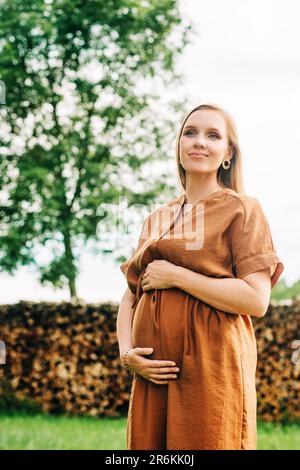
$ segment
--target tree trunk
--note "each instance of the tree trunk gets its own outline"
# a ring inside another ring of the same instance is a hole
[[[75,271],[74,258],[72,250],[70,235],[68,228],[67,226],[63,233],[64,239],[65,252],[65,256],[67,267],[67,275],[69,286],[70,295],[72,300],[78,300],[77,292],[76,287],[76,278]]]
[[[69,278],[69,287],[70,295],[72,300],[78,300],[78,298],[76,288],[75,278]]]

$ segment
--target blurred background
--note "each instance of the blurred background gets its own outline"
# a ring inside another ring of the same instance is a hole
[[[175,159],[175,139],[183,118],[190,109],[206,101],[222,105],[236,120],[243,159],[243,171],[246,193],[259,199],[267,216],[278,254],[286,269],[272,292],[269,312],[255,327],[262,360],[258,367],[259,401],[259,448],[300,448],[299,318],[300,280],[300,187],[298,182],[300,135],[298,130],[300,98],[300,60],[295,48],[300,40],[300,6],[298,0],[226,0],[147,0],[85,0],[8,0],[0,0],[0,337],[2,344],[0,407],[6,432],[0,435],[0,448],[82,448],[125,449],[124,432],[131,378],[119,365],[115,328],[117,307],[128,284],[119,267],[136,246],[142,222],[154,204],[162,204],[179,193]],[[60,433],[52,432],[59,422]]]

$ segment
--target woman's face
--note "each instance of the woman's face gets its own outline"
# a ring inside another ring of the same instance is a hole
[[[222,115],[216,111],[203,109],[195,111],[191,114],[185,123],[179,143],[180,153],[180,163],[187,172],[196,172],[203,173],[217,171],[225,158],[231,158],[230,149],[229,150],[225,121]]]

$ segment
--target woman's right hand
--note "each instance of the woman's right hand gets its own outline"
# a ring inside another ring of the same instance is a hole
[[[130,369],[140,375],[144,378],[156,384],[168,384],[168,380],[177,378],[177,374],[180,370],[173,361],[148,359],[142,356],[149,355],[153,353],[153,348],[141,348],[137,347],[130,350],[127,355],[127,363]]]

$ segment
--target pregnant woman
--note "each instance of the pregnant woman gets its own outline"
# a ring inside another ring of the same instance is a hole
[[[244,194],[241,172],[241,156],[234,120],[226,111],[215,105],[203,104],[190,111],[184,120],[177,138],[177,167],[183,193],[151,213],[145,220],[135,252],[120,267],[127,280],[128,287],[121,300],[117,321],[117,329],[121,363],[133,372],[133,379],[127,419],[127,450],[190,450],[252,450],[256,449],[256,388],[255,379],[257,359],[256,341],[251,316],[263,317],[268,307],[271,290],[276,284],[284,269],[275,249],[267,219],[257,198]]]

